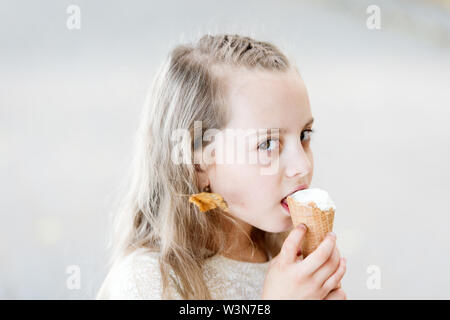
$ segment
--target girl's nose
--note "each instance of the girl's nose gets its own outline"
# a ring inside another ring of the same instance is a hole
[[[286,170],[285,172],[286,176],[290,178],[298,175],[301,177],[308,175],[312,169],[312,165],[302,145],[300,145],[290,149],[292,150],[287,154],[286,165]]]

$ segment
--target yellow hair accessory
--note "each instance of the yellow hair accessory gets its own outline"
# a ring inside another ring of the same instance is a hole
[[[198,207],[201,212],[205,212],[215,208],[219,208],[226,212],[229,212],[228,207],[222,196],[216,193],[203,192],[201,193],[190,195],[189,202],[193,203],[198,206]]]

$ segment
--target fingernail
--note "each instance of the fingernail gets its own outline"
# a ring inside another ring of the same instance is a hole
[[[328,235],[329,235],[335,239],[337,238],[336,234],[333,232],[329,232]]]
[[[301,223],[298,225],[297,224],[297,228],[300,229],[306,230],[307,229],[305,225]]]

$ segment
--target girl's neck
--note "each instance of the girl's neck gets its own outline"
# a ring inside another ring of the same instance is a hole
[[[241,228],[238,228],[234,225],[225,219],[221,221],[221,222],[226,234],[228,235],[226,247],[227,248],[218,253],[233,260],[246,262],[261,263],[267,262],[269,259],[268,253],[265,247],[263,233],[262,231],[247,223],[237,218],[237,220]]]
[[[268,261],[269,259],[267,254],[266,251],[261,248],[254,248],[256,249],[251,248],[251,250],[247,250],[243,251],[243,250],[226,251],[221,253],[221,255],[231,259],[234,260],[246,262],[257,263],[263,263]]]
[[[263,243],[262,239],[254,238],[253,235],[252,228],[249,232],[248,236],[238,233],[241,237],[234,237],[228,241],[227,249],[220,253],[222,255],[226,257],[234,260],[246,262],[261,263],[267,262],[269,259],[267,251]],[[249,237],[253,240],[253,243],[250,242]]]

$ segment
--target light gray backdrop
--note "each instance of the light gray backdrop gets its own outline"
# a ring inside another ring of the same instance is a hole
[[[131,145],[146,92],[162,59],[174,45],[204,32],[240,32],[275,43],[295,60],[308,87],[317,131],[314,137],[315,173],[313,184],[329,191],[338,206],[335,227],[341,252],[348,258],[348,269],[343,285],[350,299],[450,298],[450,238],[448,229],[450,209],[446,202],[450,194],[450,7],[447,1],[300,1],[288,0],[266,1],[121,1],[33,1],[1,0],[0,5],[0,211],[0,298],[92,299],[106,274],[104,249],[110,208],[117,189],[131,158]],[[370,30],[366,25],[368,5],[377,5],[381,11],[381,29]],[[66,267],[78,265],[81,272],[80,290],[70,290],[67,285]],[[66,25],[69,5],[77,5],[81,11],[81,29],[69,30]],[[378,290],[371,287],[370,265],[380,271],[381,286]]]

